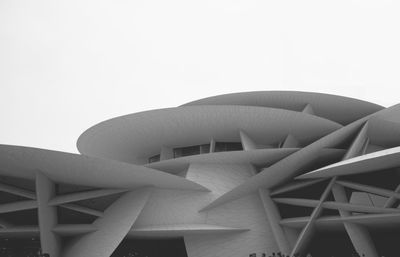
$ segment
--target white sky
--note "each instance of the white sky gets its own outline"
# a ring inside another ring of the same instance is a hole
[[[75,140],[87,128],[101,121],[117,116],[145,110],[176,106],[195,99],[224,93],[261,90],[291,90],[325,92],[358,98],[389,106],[400,102],[400,1],[374,0],[301,1],[297,0],[123,0],[106,1],[98,0],[61,1],[49,0],[0,0],[0,143],[21,145],[76,152]]]

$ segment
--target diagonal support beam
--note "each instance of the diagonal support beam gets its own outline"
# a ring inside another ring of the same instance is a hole
[[[343,222],[345,228],[352,242],[354,247],[358,253],[364,254],[371,257],[378,257],[378,255],[373,241],[367,229],[361,225],[348,222]],[[332,190],[335,200],[339,202],[347,203],[348,201],[345,190],[344,190],[343,186],[337,184],[333,186]],[[347,217],[352,216],[350,212],[343,210],[339,210],[340,216],[343,217]]]
[[[385,208],[389,208],[393,206],[398,198],[397,198],[393,195],[388,198],[383,207]],[[400,193],[400,185],[398,185],[395,190],[394,193]]]
[[[400,193],[398,193],[394,191],[389,190],[362,184],[351,182],[343,181],[339,181],[336,183],[345,187],[370,193],[374,194],[388,197],[392,197],[395,199],[400,199]]]
[[[354,212],[377,213],[400,213],[400,209],[394,208],[386,208],[367,205],[354,204],[350,203],[342,202],[329,201],[325,201],[322,205],[322,207],[327,209],[342,210]],[[297,206],[310,207],[316,207],[320,204],[319,200],[308,199],[296,198],[273,198],[274,202],[280,203]]]
[[[103,217],[104,212],[96,210],[90,208],[75,204],[67,203],[69,204],[63,204],[59,206],[61,207],[72,210],[86,214],[98,217]]]
[[[348,150],[343,158],[343,160],[344,160],[356,157],[360,155],[362,155],[366,148],[366,144],[368,144],[369,140],[367,135],[368,129],[368,122],[365,122],[365,123],[362,127],[352,143]]]
[[[36,201],[34,200],[28,200],[24,201],[21,201],[10,203],[0,205],[0,213],[7,213],[19,211],[34,209],[38,207],[38,205]]]
[[[75,193],[64,195],[55,196],[54,198],[49,201],[49,205],[52,206],[83,200],[96,198],[111,195],[120,193],[128,191],[129,190],[123,189],[100,189],[98,190],[94,190],[83,192]]]
[[[292,191],[306,187],[315,184],[324,180],[325,179],[311,179],[313,180],[296,181],[289,184],[284,185],[273,190],[270,194],[272,196]]]
[[[315,223],[316,219],[320,216],[321,213],[323,208],[322,206],[323,202],[327,199],[336,180],[336,176],[330,180],[330,181],[320,198],[319,203],[315,208],[312,213],[308,222],[301,232],[296,243],[295,244],[290,255],[290,256],[294,256],[304,251],[307,245],[315,231]]]
[[[118,199],[110,206],[106,210],[103,217],[96,220],[93,224],[97,229],[97,231],[84,235],[74,242],[65,250],[64,257],[109,257],[128,233],[144,207],[151,193],[151,188],[144,188],[126,193]]]
[[[280,223],[281,217],[278,209],[270,197],[269,192],[269,190],[260,188],[258,191],[261,199],[270,225],[276,241],[278,245],[280,252],[286,254],[290,253],[291,248],[289,242],[286,237],[284,229],[281,227]]]
[[[35,193],[25,189],[23,189],[13,186],[2,183],[0,183],[0,191],[5,192],[16,195],[24,197],[31,199],[36,199],[36,197]]]

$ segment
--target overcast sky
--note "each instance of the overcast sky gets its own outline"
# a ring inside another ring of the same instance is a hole
[[[123,0],[106,1],[98,0],[61,1],[49,0],[0,0],[0,143],[21,145],[76,152],[76,139],[87,128],[103,120],[130,113],[152,109],[176,106],[195,99],[232,92],[264,90],[290,90],[323,92],[358,98],[387,106],[400,103],[400,1],[370,0],[301,1],[297,0]]]

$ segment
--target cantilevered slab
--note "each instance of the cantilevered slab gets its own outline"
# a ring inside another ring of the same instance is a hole
[[[184,178],[165,173],[160,171],[136,165],[80,155],[62,152],[33,148],[8,145],[0,145],[0,174],[11,176],[31,179],[35,179],[35,170],[39,170],[53,181],[63,183],[96,187],[115,188],[127,188],[131,189],[146,186],[151,186],[163,188],[194,190],[208,190],[203,187],[195,183]]]
[[[339,162],[333,164],[319,169],[305,174],[298,177],[299,178],[323,178],[335,176],[340,176],[371,172],[375,171],[388,169],[400,166],[400,147],[392,148],[367,154]]]
[[[227,94],[210,97],[198,100],[186,104],[183,106],[204,105],[236,105],[259,106],[286,109],[300,112],[306,110],[308,113],[323,117],[337,122],[342,124],[346,124],[383,109],[383,107],[375,104],[351,98],[341,96],[309,92],[287,91],[256,91],[254,92],[250,92]],[[310,109],[308,106],[312,106],[312,113]]]
[[[80,152],[86,155],[112,159],[135,164],[146,164],[149,157],[159,153],[163,146],[174,147],[182,147],[209,143],[211,139],[222,142],[240,142],[240,135],[239,130],[246,131],[258,145],[269,145],[283,139],[290,133],[298,140],[301,145],[306,145],[327,134],[341,127],[341,125],[332,121],[303,113],[279,109],[250,106],[189,106],[183,107],[155,110],[118,117],[98,124],[87,130],[79,137],[77,145]]]
[[[179,237],[187,235],[202,234],[207,235],[223,233],[235,233],[247,231],[250,229],[242,228],[238,228],[221,226],[209,224],[175,224],[173,225],[158,225],[150,226],[146,227],[132,228],[128,234],[129,237],[150,237],[154,238],[161,237]]]

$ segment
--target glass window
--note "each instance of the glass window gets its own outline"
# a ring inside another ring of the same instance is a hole
[[[160,154],[156,154],[158,155],[153,156],[148,159],[148,162],[151,163],[160,161]]]
[[[243,150],[242,145],[240,142],[216,142],[215,147],[215,152],[233,151],[236,151]]]
[[[200,154],[200,146],[198,145],[194,146],[191,146],[178,148],[174,148],[174,158],[184,157],[185,156],[196,155]]]

